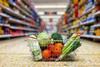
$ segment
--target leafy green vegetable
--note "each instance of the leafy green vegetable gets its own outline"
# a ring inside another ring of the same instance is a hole
[[[54,40],[57,42],[62,42],[63,40],[63,39],[61,35],[62,34],[57,33],[53,33],[51,36],[53,40]],[[58,41],[56,41],[57,39]]]
[[[48,34],[46,32],[42,32],[38,34],[37,37],[38,40],[41,47],[44,47],[48,45],[50,41],[49,38]]]

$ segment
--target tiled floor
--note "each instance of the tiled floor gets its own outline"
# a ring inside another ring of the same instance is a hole
[[[33,58],[30,51],[29,52],[29,47],[27,45],[26,38],[17,38],[15,39],[3,41],[0,41],[0,67],[68,67],[66,66],[71,67],[100,67],[100,43],[97,43],[85,40],[82,40],[82,45],[79,49],[75,51],[76,55],[75,54],[73,58],[72,56],[73,60],[74,61],[69,60],[71,61],[56,62],[35,62],[34,63]]]

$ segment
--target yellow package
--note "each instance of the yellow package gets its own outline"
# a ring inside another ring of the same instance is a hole
[[[79,0],[74,0],[74,4],[78,4]]]
[[[95,31],[96,36],[100,36],[100,28],[97,28]]]
[[[85,8],[85,6],[82,6],[79,11],[79,14],[80,16],[83,15]]]
[[[9,5],[8,0],[3,0],[3,2],[4,6],[9,7]]]
[[[3,35],[4,33],[3,29],[2,28],[1,26],[0,29],[0,35]]]
[[[0,3],[3,4],[3,0],[0,0]]]

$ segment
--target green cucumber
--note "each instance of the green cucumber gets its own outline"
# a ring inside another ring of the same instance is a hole
[[[60,57],[58,58],[63,58],[71,52],[72,52],[73,46],[73,44],[77,43],[76,42],[79,38],[78,36],[68,47],[67,46],[63,52],[62,50],[62,53]]]
[[[66,42],[62,50],[63,52],[73,41],[73,39],[74,41],[77,36],[77,34],[73,34],[67,42],[67,44]]]
[[[73,47],[72,51],[74,51],[79,47],[81,46],[80,40],[78,40],[73,44]]]

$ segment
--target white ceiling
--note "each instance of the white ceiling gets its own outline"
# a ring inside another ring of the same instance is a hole
[[[49,20],[49,18],[53,18],[57,19],[58,18],[62,15],[64,14],[62,13],[64,13],[66,9],[68,4],[67,1],[68,0],[33,0],[33,2],[35,5],[35,7],[38,13],[44,20],[48,18]],[[54,16],[50,16],[44,15],[44,12],[57,12],[58,15]]]

